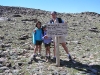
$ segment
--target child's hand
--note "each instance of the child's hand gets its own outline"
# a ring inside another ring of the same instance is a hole
[[[36,30],[33,30],[33,32],[36,32]]]
[[[67,24],[67,22],[63,22],[66,24]]]
[[[47,39],[48,37],[49,36],[45,35],[44,38]]]

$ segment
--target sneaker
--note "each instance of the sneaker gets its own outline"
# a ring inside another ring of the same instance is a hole
[[[48,59],[51,59],[51,57],[49,56],[44,56]]]
[[[39,52],[38,54],[39,58],[41,55]]]
[[[69,54],[68,59],[69,57],[69,61],[72,61],[72,58]]]
[[[69,54],[69,58],[68,56],[69,60],[70,61],[75,64],[77,62],[73,59],[72,58]]]
[[[38,53],[38,57],[41,57],[41,55],[42,54]]]
[[[50,56],[46,56],[45,60],[46,58],[46,62],[48,62],[52,59],[51,58]]]
[[[38,54],[38,57],[42,59],[43,59],[43,56],[40,54]]]
[[[48,62],[48,56],[45,57],[46,62]]]
[[[47,60],[47,56],[45,56],[45,60]]]

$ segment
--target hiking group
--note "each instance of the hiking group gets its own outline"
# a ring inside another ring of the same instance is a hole
[[[34,30],[33,31],[33,37],[34,51],[31,58],[31,64],[33,60],[36,61],[37,61],[36,57],[38,55],[39,56],[43,55],[41,53],[41,46],[43,42],[46,51],[45,55],[45,59],[46,61],[51,60],[51,56],[50,52],[51,54],[50,50],[50,46],[53,39],[54,46],[53,53],[54,53],[53,58],[52,60],[55,61],[56,61],[56,57],[55,52],[56,52],[55,47],[55,37],[53,37],[47,36],[47,32],[46,25],[42,25],[40,21],[39,20],[36,24],[36,26]],[[66,45],[66,44],[65,40],[66,42],[65,36],[59,36],[59,42],[65,51],[67,55],[67,56],[71,62],[73,60],[70,54]],[[52,24],[59,23],[65,23],[62,19],[57,17],[57,13],[58,12],[54,11],[52,12],[51,13],[51,21],[50,19],[49,24],[52,23]]]

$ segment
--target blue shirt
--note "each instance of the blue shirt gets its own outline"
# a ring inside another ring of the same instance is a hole
[[[35,39],[35,40],[42,41],[42,29],[40,28],[35,28],[35,33],[34,31],[35,37],[34,35]]]
[[[42,37],[43,43],[47,44],[51,43],[52,39],[51,37],[45,38],[44,38],[47,33],[47,31],[44,31],[44,36],[42,33]]]

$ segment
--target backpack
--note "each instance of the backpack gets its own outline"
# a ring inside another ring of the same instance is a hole
[[[57,18],[59,23],[62,23],[62,19],[61,18]],[[51,24],[53,22],[54,23],[53,19],[51,19],[50,22]]]

